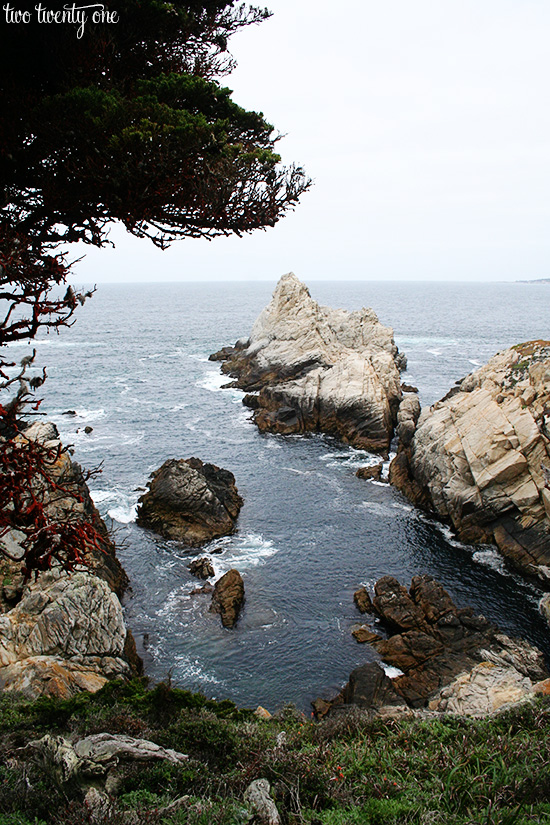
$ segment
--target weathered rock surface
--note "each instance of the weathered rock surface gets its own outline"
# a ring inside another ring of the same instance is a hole
[[[396,707],[401,704],[415,709],[428,707],[433,710],[482,715],[531,693],[538,682],[547,678],[542,652],[525,641],[510,639],[482,616],[475,616],[471,608],[458,609],[443,586],[429,576],[414,576],[409,591],[393,577],[385,576],[376,583],[373,604],[375,613],[392,635],[385,638],[366,627],[354,628],[353,634],[357,641],[369,643],[387,664],[399,669],[403,674],[390,680],[377,663],[372,662],[355,670],[343,691],[332,704],[356,704],[379,711],[385,706]]]
[[[233,532],[238,515],[243,502],[237,491],[233,474],[196,458],[167,460],[152,476],[148,490],[139,500],[137,523],[153,530],[166,538],[180,541],[191,546],[197,546],[213,539]]]
[[[1,574],[10,582],[2,590],[0,622],[0,685],[3,690],[18,691],[33,699],[43,694],[67,698],[83,690],[96,691],[112,678],[126,678],[141,672],[142,664],[136,652],[132,636],[125,626],[119,597],[127,583],[127,578],[118,560],[104,524],[92,502],[80,469],[61,448],[57,431],[53,424],[39,423],[31,426],[19,438],[33,439],[52,449],[52,460],[47,470],[57,489],[35,486],[35,492],[42,496],[47,514],[53,522],[86,521],[92,523],[102,539],[102,547],[87,554],[81,569],[69,575],[53,565],[51,570],[25,583],[18,562],[1,559]],[[21,558],[23,534],[14,529],[2,536],[2,542],[12,556]]]
[[[414,409],[410,419],[399,420],[397,430],[401,439],[400,449],[390,468],[390,481],[418,505],[434,512],[453,526],[461,540],[468,542],[494,542],[507,558],[523,571],[550,582],[550,341],[536,341],[519,345],[496,355],[485,366],[468,376],[442,400],[423,412],[414,428]],[[401,404],[399,416],[404,415],[405,405]]]
[[[233,627],[237,620],[244,600],[244,584],[240,573],[235,569],[231,569],[216,582],[211,605],[210,612],[220,613],[223,626],[229,628]]]
[[[280,825],[281,822],[279,814],[274,801],[270,795],[270,786],[267,779],[259,779],[253,781],[246,790],[244,796],[244,800],[253,815],[254,821],[261,825]]]
[[[0,616],[0,683],[4,690],[16,690],[33,699],[43,694],[65,698],[84,690],[97,691],[108,679],[130,677],[132,672],[127,650],[129,642],[119,599],[103,580],[88,572],[69,574],[42,574],[37,580],[26,587],[21,601],[10,611]]]
[[[285,434],[318,431],[334,434],[356,447],[385,453],[388,449],[402,396],[399,370],[406,362],[394,343],[392,330],[382,325],[371,308],[350,312],[320,306],[294,274],[290,273],[280,279],[271,302],[255,322],[250,339],[238,341],[234,347],[226,347],[210,357],[224,362],[221,370],[236,379],[235,385],[254,395],[245,396],[244,402],[254,410],[253,418],[260,430]]]
[[[179,764],[188,760],[188,756],[173,750],[164,748],[150,741],[119,734],[100,733],[83,738],[73,743],[63,737],[47,734],[39,740],[29,742],[27,747],[35,753],[35,758],[42,763],[42,767],[61,785],[75,779],[79,779],[103,776],[118,765],[122,761],[167,761],[173,764]]]

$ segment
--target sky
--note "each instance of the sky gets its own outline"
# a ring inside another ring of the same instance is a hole
[[[294,211],[270,229],[239,238],[219,238],[212,241],[185,239],[164,252],[116,227],[111,234],[115,249],[83,249],[87,257],[75,266],[72,282],[265,280],[275,282],[284,272],[293,271],[305,282],[320,280],[432,280],[493,281],[550,278],[550,3],[546,0],[339,0],[271,0],[272,18],[258,26],[248,27],[229,42],[239,66],[224,82],[239,105],[259,111],[285,136],[278,145],[285,164],[300,163],[315,182]]]

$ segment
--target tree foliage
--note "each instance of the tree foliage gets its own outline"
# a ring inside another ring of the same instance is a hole
[[[108,243],[108,227],[118,221],[137,237],[148,237],[162,249],[176,239],[238,234],[274,225],[297,201],[310,184],[301,167],[283,167],[275,148],[278,137],[261,113],[247,111],[232,101],[231,92],[218,81],[235,66],[226,46],[230,37],[244,27],[265,20],[269,11],[228,0],[165,2],[161,0],[104,0],[103,10],[117,15],[117,22],[94,22],[90,6],[82,31],[70,23],[54,24],[38,22],[35,2],[11,4],[29,12],[29,23],[0,21],[0,390],[14,396],[0,403],[0,464],[9,479],[1,490],[0,535],[15,526],[15,510],[8,505],[10,483],[23,520],[38,511],[25,482],[36,455],[23,438],[14,446],[23,429],[21,413],[38,409],[31,394],[46,378],[45,370],[29,378],[34,356],[25,358],[17,365],[9,360],[3,347],[16,341],[34,338],[40,329],[55,330],[70,324],[75,308],[89,296],[64,287],[69,270],[67,245],[78,241],[100,247]],[[62,11],[72,4],[48,2],[47,9]],[[45,521],[40,534],[47,537],[49,528]],[[26,553],[32,559],[32,539]],[[40,546],[41,567],[46,563]]]

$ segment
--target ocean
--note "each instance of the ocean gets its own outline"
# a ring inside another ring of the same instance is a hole
[[[93,298],[78,313],[75,326],[39,340],[37,364],[46,364],[49,379],[40,390],[43,412],[56,423],[65,444],[74,444],[74,458],[88,469],[101,466],[102,472],[90,481],[91,495],[110,528],[132,585],[124,598],[125,615],[152,681],[170,677],[173,684],[250,707],[260,704],[273,711],[290,701],[306,712],[313,698],[333,696],[347,680],[350,670],[376,656],[367,646],[356,644],[349,631],[361,618],[353,603],[353,591],[389,573],[407,585],[414,574],[428,573],[440,580],[460,606],[471,605],[509,632],[530,640],[550,654],[548,629],[537,611],[542,591],[510,569],[492,547],[463,545],[448,528],[416,511],[402,495],[384,483],[357,479],[356,468],[379,460],[325,435],[285,436],[260,434],[251,422],[240,391],[221,388],[228,380],[208,355],[248,334],[256,317],[269,300],[275,283],[214,283],[101,284]],[[409,358],[403,380],[418,387],[423,406],[441,398],[457,380],[487,361],[497,351],[524,340],[548,337],[548,285],[515,283],[339,282],[308,283],[312,296],[322,304],[347,308],[373,307],[382,323],[393,326],[397,345]],[[230,470],[245,501],[235,533],[197,551],[167,541],[135,525],[136,505],[149,477],[167,458],[193,456]],[[217,576],[234,566],[243,574],[247,604],[235,629],[223,629],[218,616],[208,613],[209,597],[189,595],[198,582],[187,570],[193,557],[211,552]],[[27,353],[27,345],[12,348],[17,359]]]

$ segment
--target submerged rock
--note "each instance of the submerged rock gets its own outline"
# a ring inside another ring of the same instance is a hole
[[[220,613],[223,626],[229,628],[233,627],[237,620],[244,600],[244,586],[242,578],[239,572],[235,569],[231,569],[216,582],[211,605],[210,612]]]
[[[390,481],[418,505],[449,522],[464,542],[494,542],[503,554],[522,571],[550,581],[550,341],[535,341],[516,346],[494,356],[485,366],[468,376],[444,398],[422,413],[417,424],[400,422],[397,429],[401,438],[400,449],[390,468]]]
[[[384,453],[388,450],[402,395],[399,370],[405,367],[404,357],[398,353],[391,328],[383,326],[372,309],[363,309],[353,312],[320,306],[294,274],[290,273],[280,279],[271,302],[255,322],[250,339],[239,340],[234,347],[226,347],[210,357],[224,362],[221,370],[236,379],[234,385],[256,395],[246,395],[245,403],[254,410],[253,418],[260,430],[285,434],[317,431],[335,434],[355,447]]]
[[[243,502],[237,491],[233,474],[212,464],[204,463],[198,458],[185,459],[168,459],[152,476],[148,490],[139,500],[137,523],[141,526],[150,528],[166,538],[181,541],[190,546],[196,546],[233,532],[238,515]]]
[[[483,715],[533,692],[536,684],[547,677],[542,651],[524,641],[515,640],[500,632],[497,627],[482,616],[475,616],[471,608],[458,609],[444,588],[430,576],[414,576],[409,591],[393,577],[385,576],[376,583],[373,604],[375,613],[392,635],[385,638],[366,627],[354,628],[353,634],[357,641],[369,643],[378,653],[384,662],[402,672],[390,680],[376,662],[368,663],[352,673],[349,681],[332,705],[355,704],[381,712],[385,706],[394,707],[404,705],[414,709],[425,708],[474,715]]]

